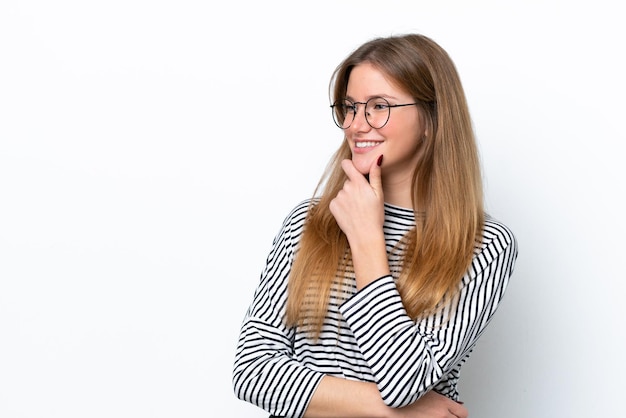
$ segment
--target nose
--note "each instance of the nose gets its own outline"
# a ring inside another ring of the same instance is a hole
[[[367,120],[366,111],[366,103],[357,102],[353,104],[357,107],[356,108],[355,115],[350,128],[360,131],[361,130],[368,130],[370,126]],[[362,112],[360,111],[361,107],[363,110]]]

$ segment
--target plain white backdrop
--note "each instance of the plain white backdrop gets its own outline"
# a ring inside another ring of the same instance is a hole
[[[255,287],[274,234],[292,205],[309,196],[342,136],[330,119],[327,82],[339,61],[362,42],[379,35],[420,31],[440,43],[455,60],[466,90],[481,151],[489,212],[513,228],[521,246],[517,267],[504,302],[462,374],[460,391],[473,418],[583,418],[619,415],[623,410],[626,340],[624,292],[625,220],[624,118],[626,89],[623,44],[626,34],[617,2],[501,1],[399,1],[233,2],[117,0],[109,1],[8,1],[0,4],[0,416],[4,418],[161,417],[267,417],[264,412],[235,398],[231,386],[231,368],[240,323]]]

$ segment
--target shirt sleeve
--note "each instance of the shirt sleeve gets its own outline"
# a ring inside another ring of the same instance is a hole
[[[238,398],[251,403],[276,416],[285,416],[297,418],[303,415],[314,392],[324,374],[309,369],[293,359],[293,342],[295,330],[285,326],[284,317],[287,294],[287,282],[294,256],[295,248],[303,227],[308,205],[304,201],[288,215],[274,241],[252,301],[244,317],[235,356],[232,379],[235,393]]]
[[[371,368],[384,402],[391,407],[402,407],[414,402],[431,389],[469,354],[490,321],[502,298],[512,273],[517,255],[517,243],[511,231],[503,225],[491,220],[485,226],[482,246],[473,259],[469,270],[462,279],[458,297],[437,313],[416,322],[407,315],[392,276],[383,277],[365,287],[339,308],[355,336],[360,349]]]

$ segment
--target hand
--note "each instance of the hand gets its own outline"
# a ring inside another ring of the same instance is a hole
[[[461,404],[431,390],[424,395],[416,402],[406,407],[395,409],[390,416],[393,418],[467,418],[469,414],[467,409]]]
[[[384,200],[382,186],[381,169],[376,160],[371,164],[369,175],[369,181],[356,169],[351,160],[347,159],[342,161],[342,167],[348,178],[344,183],[344,187],[331,202],[329,208],[339,226],[346,235],[351,245],[362,240],[367,240],[374,233],[381,233],[384,220]]]
[[[347,237],[352,256],[357,290],[361,289],[376,279],[390,274],[387,256],[385,238],[383,229],[384,219],[384,200],[382,186],[381,169],[377,162],[382,160],[382,155],[378,161],[373,162],[369,172],[369,183],[363,175],[356,169],[351,160],[342,160],[342,167],[348,178],[345,182],[343,188],[330,203],[330,210],[340,227]]]

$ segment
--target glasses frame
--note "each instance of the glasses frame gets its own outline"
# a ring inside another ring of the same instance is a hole
[[[420,104],[419,102],[392,105],[383,97],[377,96],[369,99],[365,102],[357,102],[345,98],[336,100],[331,106],[330,104],[333,122],[341,129],[344,130],[348,129],[354,121],[358,112],[358,105],[363,105],[365,120],[370,127],[374,129],[380,129],[387,125],[390,118],[392,108],[410,106]],[[382,100],[385,102],[388,110],[388,114],[384,123],[380,127],[373,126],[370,122],[366,111],[367,105],[371,100]],[[348,102],[352,104],[354,111],[352,119],[348,125],[344,127],[339,124],[336,116],[336,112],[335,108],[339,105],[340,102]]]

